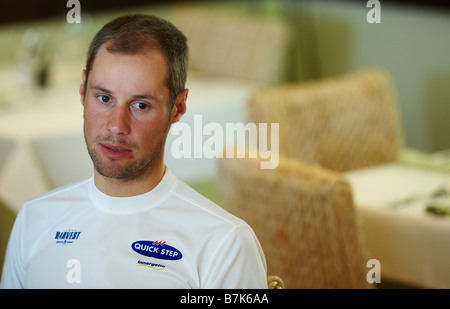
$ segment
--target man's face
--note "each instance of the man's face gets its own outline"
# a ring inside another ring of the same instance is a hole
[[[166,61],[162,53],[157,50],[151,50],[143,54],[129,55],[115,54],[109,53],[103,45],[97,55],[87,81],[83,72],[83,83],[80,88],[80,94],[82,98],[84,107],[84,133],[89,153],[93,161],[96,171],[102,176],[119,179],[137,179],[148,176],[151,172],[163,162],[165,140],[171,123],[176,121],[174,117],[175,112],[169,109],[169,90],[166,85]],[[85,94],[83,87],[87,82]]]

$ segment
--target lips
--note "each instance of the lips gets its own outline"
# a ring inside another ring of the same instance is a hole
[[[131,158],[132,156],[132,150],[129,149],[125,147],[118,145],[111,144],[107,143],[100,143],[100,147],[102,151],[108,158],[113,159],[120,159]]]

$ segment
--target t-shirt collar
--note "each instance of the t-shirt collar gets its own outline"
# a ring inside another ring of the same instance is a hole
[[[173,185],[175,182],[175,177],[166,166],[166,168],[163,177],[156,187],[146,193],[139,195],[127,197],[115,197],[105,194],[96,187],[93,176],[91,179],[90,190],[90,196],[95,206],[99,209],[106,212],[120,214],[128,214],[142,211],[156,207],[167,197],[167,193],[171,190]]]

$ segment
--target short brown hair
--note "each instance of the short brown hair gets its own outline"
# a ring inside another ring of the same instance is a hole
[[[89,74],[96,56],[100,48],[103,44],[107,43],[107,51],[111,53],[130,54],[135,54],[146,51],[153,48],[160,50],[165,56],[167,64],[167,79],[166,83],[170,93],[170,108],[173,107],[176,97],[184,90],[187,76],[188,62],[188,51],[187,40],[184,34],[171,23],[161,18],[155,16],[142,14],[132,14],[119,17],[106,24],[94,37],[89,48],[86,65],[86,71],[85,94],[86,92],[86,86]]]

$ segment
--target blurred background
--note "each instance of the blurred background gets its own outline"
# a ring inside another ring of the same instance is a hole
[[[80,1],[81,23],[68,23],[66,16],[73,7],[66,7],[67,1],[33,0],[12,1],[0,0],[0,202],[3,206],[0,215],[0,264],[3,264],[3,256],[13,219],[24,201],[49,189],[88,177],[93,173],[81,133],[82,113],[78,89],[89,43],[101,26],[114,17],[128,12],[139,12],[155,14],[174,22],[188,37],[191,53],[191,74],[187,84],[190,90],[186,123],[191,124],[193,114],[203,114],[203,122],[246,122],[245,104],[252,91],[261,87],[326,78],[369,67],[381,67],[391,74],[396,90],[399,116],[408,156],[416,158],[426,154],[443,153],[450,148],[450,56],[450,5],[445,1],[381,1],[381,23],[369,23],[367,1],[300,0],[192,1],[118,0]],[[168,164],[175,174],[218,203],[223,202],[215,189],[216,175],[214,159],[177,160],[168,156]]]
[[[172,7],[189,3],[226,10],[234,10],[233,14],[259,14],[269,16],[278,15],[287,22],[293,38],[286,61],[287,66],[284,78],[288,81],[321,77],[343,73],[365,66],[383,66],[393,75],[398,93],[401,115],[407,146],[426,151],[436,151],[449,148],[450,142],[446,133],[450,130],[450,123],[445,116],[449,114],[449,80],[450,60],[448,56],[450,48],[449,31],[449,5],[444,1],[383,1],[380,24],[369,24],[365,18],[370,8],[366,8],[367,1],[259,0],[235,1],[166,1],[124,0],[87,2],[81,1],[82,24],[70,24],[66,22],[66,15],[70,9],[65,7],[66,1],[57,2],[49,0],[36,1],[26,0],[20,2],[3,0],[0,4],[0,38],[1,42],[0,61],[3,77],[10,69],[18,67],[25,51],[33,44],[41,48],[41,69],[48,70],[47,83],[50,88],[57,78],[53,73],[63,69],[58,67],[59,62],[83,63],[88,45],[93,35],[105,21],[118,12],[143,10],[170,17]],[[4,103],[7,93],[2,79],[1,98]],[[11,84],[15,79],[11,76],[7,79]]]

